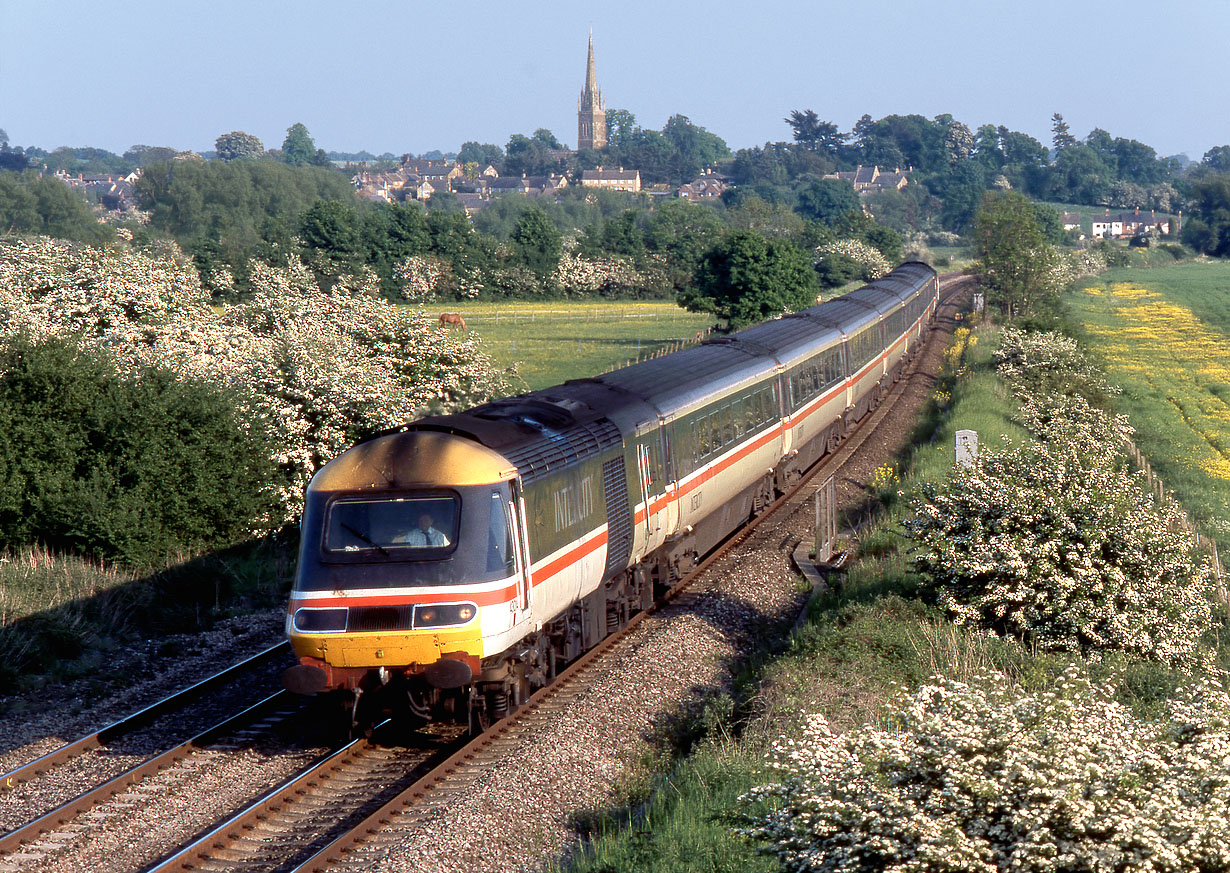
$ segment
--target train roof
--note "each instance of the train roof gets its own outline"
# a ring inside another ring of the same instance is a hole
[[[868,325],[880,321],[880,311],[868,304],[852,299],[847,294],[843,296],[801,311],[797,315],[819,324],[837,329],[847,336],[857,332]]]
[[[886,315],[902,306],[903,301],[901,296],[882,285],[873,284],[864,286],[843,296],[843,299],[862,304],[874,309],[879,315]]]
[[[752,349],[759,349],[772,356],[784,366],[789,367],[801,359],[811,356],[827,347],[841,343],[842,337],[841,329],[798,315],[788,315],[741,330],[724,341],[734,344],[744,345]]]
[[[762,350],[721,340],[705,343],[658,358],[651,359],[595,377],[592,381],[625,391],[650,403],[665,418],[669,419],[682,412],[734,391],[746,383],[761,378],[775,368],[775,361]]]

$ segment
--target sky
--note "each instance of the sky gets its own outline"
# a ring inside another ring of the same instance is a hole
[[[1161,157],[1183,153],[1196,160],[1214,146],[1230,143],[1230,113],[1225,112],[1225,47],[1230,37],[1230,3],[1225,0],[1117,1],[867,0],[842,2],[621,0],[602,4],[460,0],[448,2],[233,0],[0,0],[0,124],[11,144],[45,148],[91,146],[121,153],[137,144],[207,152],[220,134],[238,129],[258,136],[268,148],[279,148],[291,124],[304,123],[319,147],[331,151],[405,154],[456,150],[467,140],[504,146],[511,135],[546,128],[575,148],[577,100],[584,81],[587,38],[593,30],[598,79],[609,109],[628,109],[646,129],[658,129],[676,113],[722,137],[733,150],[791,138],[785,118],[793,109],[810,109],[847,132],[862,115],[949,114],[974,129],[987,122],[1023,132],[1051,145],[1051,114],[1060,112],[1078,139],[1097,128],[1153,146]]]

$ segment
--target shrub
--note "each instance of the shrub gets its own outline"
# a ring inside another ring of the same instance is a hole
[[[1095,408],[1085,397],[1103,398],[1113,390],[1072,339],[1051,333],[1027,334],[1008,327],[994,359],[1001,374],[1022,400],[1020,418],[1038,441],[981,456],[975,466],[957,468],[942,482],[920,484],[911,498],[913,516],[902,524],[918,546],[914,563],[921,576],[921,589],[935,598],[953,620],[1014,637],[1045,650],[1074,651],[1093,656],[1117,650],[1190,670],[1201,638],[1210,629],[1212,572],[1208,562],[1197,558],[1183,530],[1184,513],[1173,500],[1156,503],[1139,476],[1128,470],[1123,447],[1130,430],[1125,419]]]
[[[813,715],[801,740],[778,740],[772,765],[782,776],[782,783],[764,786],[742,797],[750,821],[743,833],[764,842],[785,869],[805,871],[944,871],[1050,873],[1061,871],[1210,871],[1230,868],[1230,783],[1223,764],[1230,752],[1230,698],[1216,683],[1183,688],[1157,721],[1141,721],[1115,701],[1115,688],[1096,684],[1071,668],[1051,691],[1027,695],[1000,674],[986,673],[971,684],[941,679],[894,700],[883,727],[866,726],[835,737],[822,717]]]
[[[1181,509],[1172,500],[1159,507],[1122,463],[1106,463],[1105,455],[1091,454],[1077,441],[1061,438],[983,455],[974,467],[955,469],[945,482],[921,484],[911,501],[914,516],[903,523],[918,548],[915,560],[923,591],[933,596],[955,622],[981,626],[1046,650],[1079,652],[1090,656],[1112,649],[1178,666],[1191,667],[1199,640],[1211,625],[1211,568],[1195,559],[1187,537],[1180,532]]]
[[[266,429],[242,416],[232,391],[150,366],[123,376],[102,353],[85,349],[70,340],[47,338],[36,342],[12,337],[0,350],[0,548],[41,543],[54,550],[72,551],[135,567],[156,566],[168,556],[233,543],[269,526],[281,515],[276,503],[278,477]]]
[[[857,273],[855,277],[868,282],[879,278],[892,270],[892,266],[884,255],[875,247],[861,240],[853,239],[840,239],[817,248],[817,269],[825,271],[825,262],[831,258],[841,265],[847,265],[851,262],[857,265]],[[836,267],[836,272],[840,274],[845,271],[846,267]]]
[[[444,411],[480,402],[505,391],[504,381],[471,334],[440,329],[418,308],[392,306],[380,298],[376,277],[341,275],[326,292],[309,269],[295,258],[282,268],[252,264],[249,300],[217,314],[192,265],[173,245],[156,252],[138,252],[120,244],[107,249],[80,247],[45,239],[0,241],[0,336],[77,336],[85,347],[101,350],[126,374],[155,367],[229,388],[242,406],[244,419],[275,434],[275,459],[284,474],[277,527],[299,515],[305,485],[318,467],[362,436],[404,423],[429,411]]]
[[[1118,393],[1118,389],[1110,384],[1101,370],[1072,338],[1055,332],[1042,331],[1028,332],[1007,325],[1002,332],[1000,348],[992,354],[992,361],[999,374],[1021,398],[1034,398],[1047,395],[1078,394],[1099,405],[1110,395]]]

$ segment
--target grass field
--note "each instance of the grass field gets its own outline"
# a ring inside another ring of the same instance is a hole
[[[683,341],[692,340],[697,333],[714,325],[714,316],[688,312],[669,301],[598,303],[594,302],[550,301],[539,303],[516,301],[503,304],[481,303],[446,303],[432,308],[461,314],[470,330],[481,336],[484,350],[493,356],[501,368],[513,367],[525,384],[518,389],[533,390],[551,386],[569,379],[593,375]]]
[[[1103,359],[1111,381],[1124,389],[1121,407],[1137,430],[1136,441],[1169,486],[1210,534],[1223,541],[1230,533],[1230,263],[1194,261],[1150,270],[1128,269],[1111,271],[1081,283],[1067,299],[1074,319],[1085,329],[1089,346]]]

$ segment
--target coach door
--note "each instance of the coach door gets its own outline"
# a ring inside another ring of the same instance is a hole
[[[529,610],[532,586],[532,576],[528,544],[525,505],[520,480],[511,482],[512,499],[509,504],[509,525],[515,559],[515,573],[517,590],[516,611]],[[524,617],[519,615],[514,619],[514,623]]]
[[[644,507],[643,522],[646,553],[660,545],[664,538],[666,501],[662,499],[667,486],[661,450],[661,432],[659,428],[642,436],[637,443],[637,466],[639,491],[638,498]]]

